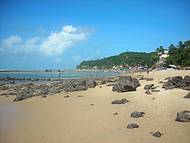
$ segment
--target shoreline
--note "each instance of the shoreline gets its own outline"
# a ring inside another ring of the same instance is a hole
[[[131,76],[138,79],[140,84],[136,91],[124,92],[119,93],[112,91],[112,82],[108,82],[105,84],[98,84],[94,87],[79,91],[54,93],[54,95],[48,95],[45,99],[41,96],[37,96],[16,102],[13,102],[15,95],[4,95],[0,96],[0,141],[4,143],[8,143],[12,142],[17,143],[21,143],[44,142],[49,143],[56,142],[73,143],[77,142],[82,143],[90,143],[110,142],[115,143],[120,142],[133,143],[144,143],[148,142],[157,143],[161,142],[164,143],[180,143],[178,142],[188,143],[190,139],[189,135],[190,129],[190,122],[183,123],[175,121],[177,113],[184,110],[190,110],[190,99],[184,97],[190,91],[177,88],[166,90],[162,88],[163,84],[168,80],[165,79],[169,77],[190,75],[190,71],[170,70],[164,71],[155,71],[148,74],[144,73],[124,74],[123,76]],[[145,84],[154,84],[160,92],[153,92],[150,94],[146,94],[144,88]],[[131,118],[130,114],[135,111],[145,112],[144,117],[136,118]],[[120,105],[110,104],[115,100],[124,99],[125,97],[129,102]],[[153,137],[149,132],[155,132],[159,131],[164,134],[159,138]],[[134,123],[139,125],[139,128],[133,129],[127,129],[128,123]],[[142,76],[143,74],[143,79],[139,80]],[[146,80],[152,78],[150,81]],[[93,85],[93,81],[90,85]]]

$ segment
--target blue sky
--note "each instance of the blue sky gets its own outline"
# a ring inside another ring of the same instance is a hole
[[[70,0],[1,0],[0,3],[0,69],[22,69],[73,68],[83,60],[96,59],[121,53],[127,51],[140,51],[151,52],[161,45],[167,47],[172,43],[177,44],[179,40],[184,41],[190,39],[190,1],[188,0],[131,0]]]

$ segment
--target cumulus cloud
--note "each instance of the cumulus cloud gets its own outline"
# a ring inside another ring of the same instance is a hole
[[[3,40],[2,44],[5,48],[9,48],[13,46],[22,42],[22,38],[16,35],[15,36],[11,36],[8,38],[4,40]]]
[[[9,49],[12,53],[14,51],[17,53],[21,52],[22,53],[26,54],[27,52],[31,52],[40,53],[48,56],[55,55],[61,55],[66,49],[70,48],[76,44],[78,42],[82,41],[86,39],[89,33],[71,25],[67,25],[69,26],[65,26],[59,31],[55,32],[51,32],[49,36],[45,38],[39,37],[34,37],[23,41],[21,37],[17,36],[11,36],[8,38],[3,40],[1,44],[2,44],[1,50],[8,50],[5,48],[9,47]],[[14,48],[17,47],[19,48]]]
[[[87,35],[87,33],[82,31],[80,31],[76,28],[70,25],[68,26],[63,27],[61,31],[57,32],[52,32],[49,37],[45,40],[43,42],[40,48],[40,50],[44,53],[48,55],[54,54],[57,55],[61,53],[66,49],[72,47],[75,43],[83,40],[86,39]]]

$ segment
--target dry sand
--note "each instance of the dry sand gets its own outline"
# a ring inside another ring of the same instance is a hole
[[[171,76],[182,75],[180,76],[190,75],[190,71],[182,71],[166,70],[168,71],[151,72],[147,77],[153,77],[155,81],[140,81],[141,86],[137,88],[137,91],[132,92],[120,93],[112,92],[112,87],[103,85],[102,88],[98,87],[84,91],[69,93],[68,92],[69,98],[64,98],[63,94],[58,94],[47,98],[35,97],[19,102],[12,102],[14,97],[8,97],[0,96],[0,143],[119,143],[190,143],[190,122],[183,123],[175,121],[176,113],[183,110],[190,110],[190,99],[183,98],[188,92],[188,91],[180,89],[167,90],[161,89],[161,85],[158,81],[164,81],[164,78]],[[154,93],[150,95],[145,94],[143,89],[144,85],[149,83],[154,83],[155,85],[159,85],[160,92]],[[143,118],[134,119],[130,117],[130,113],[136,110],[137,111],[142,111],[146,113]],[[111,104],[112,100],[126,98],[131,101],[123,105],[115,105]],[[127,129],[126,127],[128,123],[137,123],[140,127],[136,129]],[[153,137],[149,132],[161,131],[164,135],[159,138]],[[114,112],[118,112],[118,115],[113,115]],[[132,76],[138,76],[136,74]]]

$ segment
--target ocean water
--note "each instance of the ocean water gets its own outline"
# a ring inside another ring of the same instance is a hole
[[[103,71],[83,71],[71,70],[67,70],[65,71],[60,73],[56,72],[44,72],[40,71],[36,72],[0,72],[0,78],[4,78],[8,77],[15,78],[59,78],[59,77],[67,79],[79,78],[83,78],[100,77],[109,77],[116,76],[120,74],[121,74],[121,72]]]

